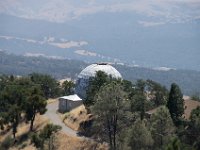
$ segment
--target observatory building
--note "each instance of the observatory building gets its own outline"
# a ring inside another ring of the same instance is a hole
[[[62,97],[59,98],[59,111],[62,112],[70,111],[72,109],[82,104],[82,99],[83,101],[86,97],[86,91],[89,84],[89,80],[91,77],[95,77],[96,73],[96,72],[101,71],[105,72],[105,73],[113,78],[120,79],[122,78],[121,74],[113,67],[110,65],[106,63],[95,63],[97,64],[92,64],[88,66],[80,72],[76,81],[75,92],[75,93],[76,94]]]
[[[89,84],[89,78],[94,77],[95,77],[96,73],[96,72],[101,71],[105,72],[106,74],[112,76],[110,77],[118,79],[122,78],[121,74],[113,67],[110,65],[106,63],[95,63],[97,64],[92,64],[88,66],[84,69],[82,70],[78,76],[78,79],[76,81],[75,93],[80,97],[83,99],[86,98],[86,93],[87,87]]]

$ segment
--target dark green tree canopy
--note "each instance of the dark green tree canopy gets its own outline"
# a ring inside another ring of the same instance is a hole
[[[95,77],[91,77],[89,80],[89,84],[87,89],[86,90],[86,101],[85,99],[84,103],[86,106],[87,107],[88,107],[94,104],[95,102],[94,96],[95,98],[95,96],[98,92],[102,86],[107,84],[111,81],[111,77],[108,76],[105,72],[101,71],[97,71]]]
[[[33,83],[41,86],[41,90],[42,90],[46,99],[50,98],[54,98],[58,96],[60,94],[59,83],[54,78],[49,75],[45,75],[37,73],[33,73],[29,75],[31,79],[31,80]]]
[[[129,136],[128,139],[128,144],[132,150],[136,149],[140,150],[139,149],[147,150],[150,149],[153,145],[153,141],[150,130],[148,128],[146,125],[146,120],[136,120],[128,135]]]
[[[167,103],[167,107],[168,107],[170,113],[173,120],[176,125],[180,124],[181,119],[183,114],[184,114],[184,102],[183,95],[181,91],[181,90],[177,84],[173,83],[171,86],[170,92],[169,94],[169,98]]]
[[[75,85],[73,81],[69,81],[67,80],[62,83],[62,87],[64,92],[62,93],[65,95],[69,95],[74,94],[73,87],[74,89]]]
[[[101,134],[104,138],[103,139],[110,143],[110,147],[115,150],[117,145],[117,137],[120,131],[120,120],[126,115],[125,110],[126,110],[125,106],[126,100],[126,94],[123,90],[123,88],[120,84],[115,81],[112,82],[102,87],[101,87],[99,91],[95,97],[96,99],[95,105],[91,106],[92,115],[93,113],[96,117],[95,121],[96,131]]]
[[[46,112],[46,108],[47,102],[43,95],[43,94],[39,87],[32,87],[29,91],[29,95],[27,95],[27,99],[24,103],[23,108],[24,108],[27,121],[31,121],[30,128],[31,132],[33,129],[33,125],[35,118],[35,117],[37,113],[44,114]]]

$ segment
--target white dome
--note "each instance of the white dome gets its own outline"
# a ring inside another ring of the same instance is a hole
[[[118,79],[118,78],[122,78],[121,74],[113,67],[112,66],[108,64],[103,63],[101,64],[93,64],[88,66],[84,69],[82,70],[78,76],[78,78],[86,78],[95,77],[96,73],[96,72],[101,71],[105,72],[107,75],[111,75],[111,77]]]
[[[89,83],[89,78],[91,77],[95,77],[96,73],[96,72],[101,71],[105,72],[106,74],[112,76],[110,77],[118,79],[122,78],[121,74],[113,67],[110,65],[105,63],[102,63],[98,64],[93,64],[88,66],[84,69],[82,70],[78,76],[78,78],[76,82],[76,86],[75,90],[76,94],[80,96],[83,100],[86,96],[86,90]]]

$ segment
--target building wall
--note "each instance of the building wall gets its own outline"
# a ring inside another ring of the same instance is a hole
[[[63,112],[67,111],[67,101],[65,99],[61,99],[60,97],[59,102],[59,110],[58,108],[59,112]]]
[[[67,110],[69,111],[83,104],[82,101],[73,101],[67,100]]]
[[[73,101],[60,98],[59,101],[59,107],[58,105],[59,109],[58,107],[59,112],[63,113],[71,110],[83,104],[83,102],[81,101]]]

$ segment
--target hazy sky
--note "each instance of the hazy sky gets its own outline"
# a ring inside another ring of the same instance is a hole
[[[102,12],[109,12],[113,13],[118,12],[131,12],[141,14],[150,18],[151,19],[145,20],[137,20],[139,24],[140,24],[146,27],[151,26],[160,25],[168,23],[177,23],[191,21],[196,19],[200,19],[200,0],[0,0],[0,13],[3,13],[25,18],[32,19],[38,19],[45,20],[53,22],[64,22],[68,21],[72,19],[79,19],[84,16]]]

